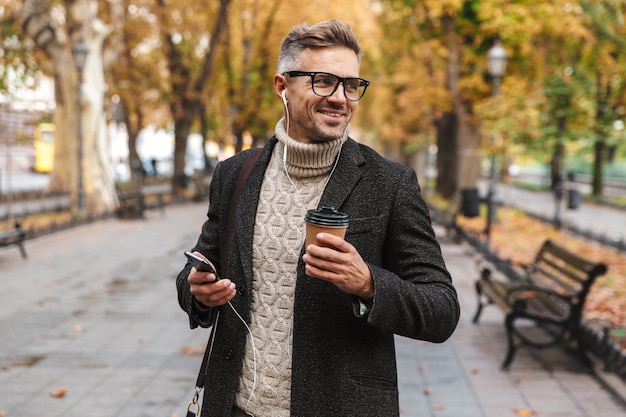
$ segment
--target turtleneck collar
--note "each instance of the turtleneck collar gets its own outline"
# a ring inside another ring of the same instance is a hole
[[[334,140],[318,143],[301,143],[290,137],[287,133],[285,127],[285,118],[283,117],[278,122],[275,129],[275,134],[278,141],[277,149],[280,153],[281,161],[285,154],[285,146],[287,150],[286,157],[284,161],[285,167],[289,175],[295,178],[305,178],[328,174],[331,170],[337,156],[348,137],[348,128],[340,138]]]

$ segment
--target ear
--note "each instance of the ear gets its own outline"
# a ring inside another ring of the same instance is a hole
[[[287,86],[285,78],[281,75],[277,73],[274,77],[274,87],[275,93],[283,102],[283,104],[286,100],[286,96],[285,91],[286,93]]]

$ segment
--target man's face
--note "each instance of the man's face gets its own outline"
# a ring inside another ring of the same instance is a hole
[[[351,120],[357,107],[357,102],[347,100],[344,94],[344,86],[341,82],[332,96],[322,97],[315,94],[312,89],[310,75],[300,77],[287,77],[288,125],[289,129],[288,133],[293,139],[305,143],[324,142],[337,139],[341,137]],[[343,47],[324,47],[326,48],[305,49],[301,55],[301,68],[297,68],[298,71],[313,72],[326,72],[341,77],[359,77],[359,64],[356,54],[350,49]]]

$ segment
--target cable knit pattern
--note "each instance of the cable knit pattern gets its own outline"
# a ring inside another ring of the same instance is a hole
[[[296,270],[305,235],[304,218],[307,210],[317,206],[336,156],[348,135],[334,141],[316,144],[302,144],[289,137],[284,130],[284,120],[276,125],[276,134],[278,141],[265,174],[257,210],[253,240],[253,282],[250,326],[254,345],[249,335],[236,402],[239,407],[254,416],[288,417],[290,413],[291,357],[291,337]],[[284,164],[283,159],[285,146],[287,146],[287,157]],[[256,372],[255,368],[253,346],[256,351]],[[252,393],[255,376],[257,385]]]

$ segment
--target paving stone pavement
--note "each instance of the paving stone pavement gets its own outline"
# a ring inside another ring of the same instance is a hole
[[[186,316],[176,304],[175,276],[184,263],[183,251],[194,244],[206,211],[206,202],[168,206],[166,216],[151,211],[145,220],[134,221],[109,219],[27,241],[28,260],[21,259],[17,248],[3,248],[0,252],[0,417],[143,417],[182,417],[191,395],[208,330],[189,330]],[[499,370],[506,346],[501,314],[494,308],[486,310],[478,326],[469,322],[475,306],[473,283],[476,273],[471,249],[448,240],[440,230],[441,235],[442,249],[461,299],[462,317],[458,328],[450,340],[442,344],[432,344],[398,337],[397,342],[401,411],[401,417],[500,417],[513,416],[570,417],[612,417],[626,415],[624,404],[590,374],[581,369],[575,360],[559,349],[536,352],[522,349],[508,373]],[[58,393],[66,389],[65,395],[56,398],[50,393]]]

